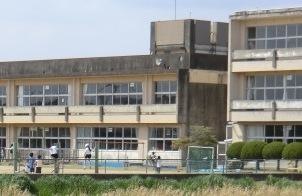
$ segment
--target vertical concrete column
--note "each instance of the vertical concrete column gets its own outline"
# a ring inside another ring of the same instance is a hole
[[[74,78],[72,82],[71,93],[71,98],[72,102],[71,105],[80,105],[81,101],[81,94],[82,96],[81,90],[80,79],[78,78]]]
[[[151,75],[147,75],[145,81],[146,85],[145,83],[146,87],[145,86],[146,95],[145,104],[153,104],[154,95],[153,90],[154,92],[153,85],[153,77]]]
[[[244,125],[238,124],[233,124],[232,135],[233,142],[244,141],[246,140],[246,135],[244,127]]]
[[[15,85],[15,81],[13,80],[8,80],[7,83],[7,91],[6,89],[7,93],[7,106],[15,106],[16,104],[17,95]]]
[[[139,143],[143,143],[144,144],[139,144],[138,147],[139,156],[138,157],[142,159],[145,159],[147,155],[148,151],[148,127],[144,126],[140,126],[142,127],[138,127],[138,141]]]
[[[76,131],[77,133],[76,126],[71,126],[70,129],[70,137],[71,141],[70,146],[71,149],[76,149],[76,133],[77,135]]]

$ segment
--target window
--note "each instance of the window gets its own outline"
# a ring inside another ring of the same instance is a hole
[[[149,150],[169,151],[173,151],[176,150],[172,148],[172,141],[177,139],[178,137],[178,129],[176,128],[151,128],[149,131]]]
[[[260,140],[268,142],[279,141],[283,142],[288,143],[299,141],[302,141],[302,125],[265,125],[253,126],[247,125],[246,128],[247,136],[247,140]]]
[[[296,74],[292,74],[288,75],[263,75],[247,76],[247,99],[250,100],[297,100],[302,99],[302,75]]]
[[[154,89],[155,95],[155,103],[158,104],[175,104],[176,102],[177,83],[176,81],[175,81],[156,81],[155,84],[155,91]]]
[[[250,49],[263,49],[286,48],[291,48],[302,47],[302,24],[289,24],[287,25],[274,25],[266,26],[248,27],[247,30],[247,34],[248,38],[247,43],[247,48]]]
[[[131,82],[129,83],[114,83],[104,84],[100,83],[96,84],[95,83],[91,84],[84,84],[83,87],[83,99],[84,105],[129,105],[142,104],[142,83],[140,82]]]
[[[4,86],[0,86],[0,106],[6,106],[6,87]]]
[[[59,144],[60,148],[70,148],[70,129],[65,127],[53,127],[49,128],[35,127],[29,128],[31,127],[23,127],[18,129],[18,147],[21,148],[48,148],[52,146],[54,144]]]
[[[4,127],[0,127],[0,147],[6,147],[6,128]]]
[[[66,84],[57,84],[53,85],[30,85],[18,86],[18,106],[43,106],[62,105],[68,105],[69,93],[68,85]]]
[[[137,134],[137,130],[136,128],[126,127],[116,127],[112,128],[106,127],[108,128],[102,127],[81,127],[77,128],[77,148],[80,149],[84,149],[86,143],[92,144],[90,145],[94,147],[97,142],[99,144],[99,148],[105,150],[137,150],[138,146]]]

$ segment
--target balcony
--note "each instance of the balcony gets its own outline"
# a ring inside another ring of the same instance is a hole
[[[232,54],[232,67],[231,72],[245,72],[268,71],[283,71],[302,70],[302,48],[287,48],[285,49],[269,49],[247,50],[235,50]]]
[[[302,111],[302,101],[284,101],[282,100],[278,101],[244,100],[235,100],[231,102],[230,120],[237,122],[272,122],[276,121],[281,122],[297,122],[301,121]]]
[[[177,123],[177,107],[174,103],[173,105],[124,105],[102,106],[48,106],[26,107],[6,107],[0,108],[0,123],[27,124],[37,123],[38,124],[60,123],[75,124],[83,124],[106,123],[158,123],[156,124],[165,123]]]

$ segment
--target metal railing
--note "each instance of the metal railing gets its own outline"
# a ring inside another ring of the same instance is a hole
[[[53,159],[41,159],[42,163],[41,170],[41,174],[54,174],[58,173],[63,174],[176,174],[193,173],[200,174],[219,173],[223,174],[230,173],[244,174],[255,173],[295,173],[302,172],[302,160],[242,160],[209,159],[201,160],[171,159],[162,159],[158,160],[144,159],[98,159],[94,158],[90,159],[78,158],[66,158]],[[28,161],[26,158],[10,159],[1,158],[0,161],[0,173],[4,174],[21,173],[37,173],[28,171]]]

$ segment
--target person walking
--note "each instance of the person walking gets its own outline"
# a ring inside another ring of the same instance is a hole
[[[91,149],[89,144],[87,144],[89,143],[85,144],[84,160],[84,169],[86,169],[86,163],[89,162],[89,167],[91,170],[91,157],[92,149]]]
[[[160,174],[161,166],[161,158],[162,157],[158,156],[156,162],[156,168],[157,174]]]
[[[33,155],[32,151],[30,154],[29,152],[29,155],[26,159],[26,167],[25,169],[27,173],[34,173],[35,164],[35,160],[33,156]]]
[[[58,158],[59,157],[58,154],[58,149],[56,144],[53,144],[49,149],[50,156],[54,159],[54,168],[53,172],[56,174],[59,173],[59,169]]]

